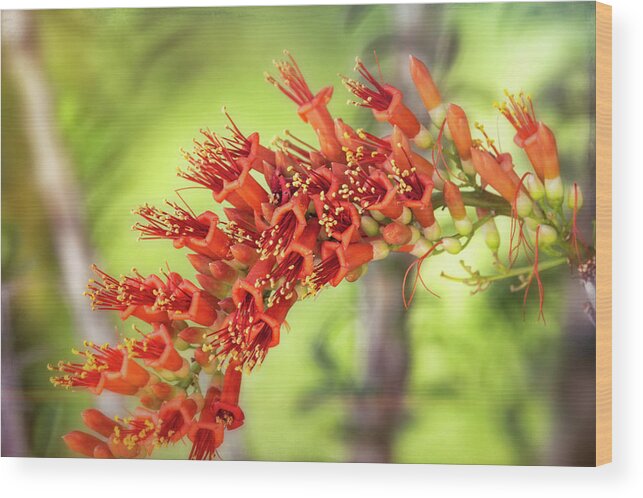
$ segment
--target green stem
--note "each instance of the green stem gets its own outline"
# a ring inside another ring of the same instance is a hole
[[[506,200],[499,196],[486,191],[477,191],[475,192],[462,192],[462,199],[465,205],[475,207],[483,208],[494,212],[499,215],[512,216],[512,207]],[[432,195],[432,204],[435,209],[445,205],[443,194],[442,192],[437,192]]]
[[[495,281],[513,277],[532,272],[533,270],[533,265],[513,269],[501,274],[489,277],[485,277],[485,281]],[[567,263],[568,259],[565,257],[561,257],[547,261],[546,261],[538,265],[538,272],[544,271],[561,265]]]

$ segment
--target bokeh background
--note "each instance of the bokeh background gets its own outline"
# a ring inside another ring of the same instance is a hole
[[[508,89],[531,93],[539,115],[557,134],[564,179],[579,181],[587,197],[582,223],[590,240],[594,205],[594,6],[594,3],[415,5],[3,12],[2,25],[2,455],[71,456],[59,436],[81,425],[79,411],[97,401],[84,394],[56,390],[49,384],[46,364],[70,356],[70,347],[88,338],[104,342],[130,330],[110,313],[91,313],[82,293],[93,261],[111,273],[154,272],[166,264],[185,276],[194,273],[182,254],[165,241],[137,241],[130,210],[142,203],[176,199],[175,189],[187,186],[174,174],[199,128],[223,129],[223,104],[245,131],[258,130],[265,141],[287,129],[312,141],[312,133],[297,118],[293,104],[263,81],[263,73],[285,48],[293,52],[313,89],[336,83],[331,112],[355,125],[378,129],[368,112],[349,106],[336,73],[350,74],[357,54],[373,68],[376,49],[385,79],[408,91],[409,103],[421,113],[406,70],[409,52],[427,61],[447,100],[456,102],[493,134],[522,170],[526,161],[510,140],[513,134],[491,105]],[[247,424],[231,434],[221,452],[226,459],[590,465],[594,463],[594,329],[583,314],[584,295],[565,267],[544,273],[546,325],[538,321],[534,295],[523,310],[521,294],[510,293],[510,281],[471,297],[470,289],[440,277],[440,271],[461,276],[460,258],[485,272],[492,271],[489,251],[477,239],[461,255],[432,258],[422,271],[439,298],[420,291],[408,312],[401,307],[401,278],[410,261],[403,258],[375,265],[361,282],[341,286],[297,305],[289,316],[290,332],[245,383],[242,398]],[[180,193],[195,209],[212,208],[208,192],[188,189]],[[100,408],[115,414],[133,408],[114,398],[99,399]],[[183,458],[188,449],[181,446],[156,452],[157,458]]]

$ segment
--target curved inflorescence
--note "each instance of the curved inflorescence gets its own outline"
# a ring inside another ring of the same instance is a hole
[[[222,135],[203,129],[191,152],[184,152],[187,165],[178,176],[210,190],[215,203],[223,204],[224,217],[208,211],[199,214],[172,201],[165,210],[146,204],[133,212],[141,218],[133,227],[143,239],[164,239],[189,250],[188,259],[196,271],[195,282],[169,270],[145,277],[135,270],[129,275],[116,277],[94,267],[96,275],[87,292],[94,309],[118,311],[122,320],[134,317],[148,325],[115,345],[85,343],[85,349],[72,351],[80,359],[50,365],[53,385],[88,390],[97,396],[106,390],[137,399],[140,406],[127,417],[112,419],[94,408],[83,411],[82,418],[91,433],[76,430],[64,436],[65,443],[76,453],[99,458],[149,456],[155,448],[187,439],[191,442],[190,459],[213,459],[227,432],[245,423],[239,399],[242,378],[263,362],[277,344],[289,310],[298,301],[345,281],[354,282],[364,273],[367,265],[396,251],[409,253],[418,258],[405,274],[405,284],[414,269],[416,277],[404,306],[409,306],[419,281],[426,287],[419,270],[425,259],[441,253],[458,254],[479,231],[497,262],[498,274],[486,277],[466,266],[469,276],[456,279],[481,291],[500,278],[519,278],[525,301],[531,282],[537,282],[541,314],[544,292],[539,272],[555,263],[581,264],[592,257],[594,251],[581,240],[576,221],[583,197],[577,183],[568,189],[568,210],[563,207],[564,188],[560,175],[556,142],[552,131],[537,119],[530,97],[509,95],[499,110],[516,129],[515,143],[524,150],[534,172],[518,176],[510,153],[501,152],[479,124],[482,138],[474,140],[465,110],[454,104],[444,103],[427,67],[413,56],[410,60],[411,77],[431,119],[425,127],[406,104],[401,90],[376,78],[359,59],[355,68],[363,80],[342,79],[360,107],[371,109],[376,120],[392,127],[383,137],[351,126],[331,116],[327,106],[334,92],[331,85],[314,94],[293,57],[287,53],[286,60],[275,62],[278,74],[266,78],[297,105],[298,116],[313,127],[319,145],[311,145],[289,133],[266,146],[257,133],[244,134],[224,109],[230,123]],[[494,220],[498,216],[512,217],[508,263],[504,266],[499,259],[500,234]],[[521,248],[530,262],[524,269],[512,267]],[[450,218],[442,227],[434,212],[446,207]],[[558,259],[543,262],[541,251]]]

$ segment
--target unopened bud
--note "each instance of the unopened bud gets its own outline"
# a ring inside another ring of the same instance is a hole
[[[568,190],[567,200],[567,204],[570,210],[580,210],[583,205],[584,200],[581,188],[578,184],[574,183]]]
[[[407,243],[411,244],[414,244],[420,239],[421,235],[420,230],[414,226],[410,226],[410,227],[412,234],[410,241]]]
[[[519,191],[516,200],[516,210],[519,217],[525,217],[529,215],[532,211],[533,207],[533,202],[523,191]]]
[[[481,228],[483,234],[485,239],[485,243],[489,249],[495,253],[498,249],[500,245],[500,236],[495,222],[492,218],[484,224]]]
[[[525,217],[524,220],[526,225],[530,230],[535,232],[538,227],[541,223],[543,221],[530,217]]]
[[[432,244],[424,238],[420,238],[414,245],[413,249],[410,252],[410,254],[418,258],[424,256],[427,252],[431,250]]]
[[[555,206],[559,205],[562,203],[564,195],[564,189],[562,181],[560,176],[550,179],[545,178],[545,190],[548,201]]]
[[[375,236],[379,234],[379,223],[374,219],[370,216],[361,216],[361,229],[367,236],[371,237]]]
[[[435,241],[441,238],[442,233],[441,228],[437,220],[431,225],[423,229],[423,233],[424,237],[431,241]]]
[[[389,255],[390,251],[389,245],[385,242],[381,240],[370,242],[373,247],[373,261],[384,259]]]
[[[413,139],[414,143],[420,148],[425,149],[429,149],[434,143],[434,139],[431,133],[422,125],[419,132]]]
[[[545,189],[543,184],[537,176],[529,172],[525,178],[524,185],[534,201],[540,201],[544,197],[545,193]]]
[[[385,217],[380,211],[376,210],[371,210],[369,212],[372,218],[377,221],[380,222],[386,219],[386,215]]]
[[[412,237],[412,233],[408,225],[407,225],[394,221],[380,228],[383,239],[389,244],[397,246],[400,246],[408,244]]]
[[[448,237],[443,239],[442,240],[442,244],[445,250],[449,253],[454,255],[460,253],[462,249],[462,246],[460,242],[457,238]]]
[[[538,228],[539,233],[538,237],[539,241],[539,245],[548,246],[556,242],[558,238],[558,234],[555,228],[549,225],[540,225],[539,230]]]
[[[345,280],[352,283],[356,281],[367,273],[368,269],[368,265],[361,265],[355,269],[348,272],[345,277]]]
[[[442,124],[446,118],[447,108],[445,104],[440,104],[429,112],[429,114],[433,123],[439,128],[443,125]],[[447,138],[451,138],[450,133],[446,127],[444,132],[447,136]]]
[[[412,211],[409,208],[405,206],[404,205],[402,213],[395,221],[406,225],[410,223],[412,221],[413,217]]]
[[[455,220],[454,223],[456,229],[459,234],[465,236],[469,235],[473,229],[473,225],[471,221],[468,217],[459,220]]]
[[[473,165],[473,163],[471,159],[461,160],[462,170],[469,176],[474,176],[476,175],[476,171]]]

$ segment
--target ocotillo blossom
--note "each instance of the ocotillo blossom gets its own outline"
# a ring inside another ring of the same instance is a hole
[[[536,118],[530,98],[512,96],[500,109],[516,130],[516,141],[535,173],[517,174],[511,154],[500,151],[486,134],[474,139],[465,110],[445,100],[425,64],[411,56],[410,74],[431,121],[424,126],[425,113],[414,113],[400,89],[379,79],[358,59],[356,79],[342,78],[358,106],[370,109],[376,119],[390,130],[380,134],[352,127],[340,118],[333,118],[327,108],[335,92],[332,85],[314,89],[289,53],[266,79],[295,104],[297,116],[311,127],[318,143],[311,144],[289,133],[268,143],[258,132],[245,133],[224,110],[229,123],[222,134],[203,129],[178,176],[211,192],[213,202],[224,208],[196,213],[181,200],[162,209],[146,204],[133,211],[140,219],[132,226],[142,239],[169,240],[168,246],[185,252],[196,274],[187,278],[169,270],[145,276],[135,270],[117,277],[95,267],[96,279],[89,282],[87,294],[94,309],[117,311],[121,319],[136,321],[135,332],[112,345],[88,343],[73,352],[77,359],[50,364],[53,385],[73,389],[85,389],[96,395],[109,391],[138,400],[138,407],[127,416],[112,419],[94,408],[83,411],[84,431],[73,431],[63,437],[68,447],[78,454],[99,458],[131,458],[149,456],[156,448],[182,441],[190,443],[189,458],[215,459],[228,431],[240,429],[246,421],[242,406],[241,388],[250,373],[270,358],[270,351],[284,340],[281,333],[292,306],[328,288],[360,279],[369,264],[398,251],[416,256],[414,293],[424,260],[439,253],[458,254],[479,231],[499,264],[501,239],[494,218],[507,215],[512,221],[506,277],[521,276],[523,282],[537,281],[542,305],[539,246],[545,246],[579,263],[592,257],[593,249],[580,242],[575,216],[582,203],[582,194],[576,182],[568,193],[569,207],[561,206],[563,191],[554,132]],[[475,272],[460,281],[482,290],[492,281]],[[529,261],[525,269],[509,269],[520,247]]]

